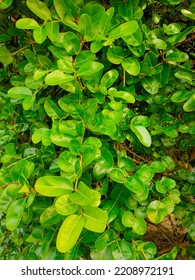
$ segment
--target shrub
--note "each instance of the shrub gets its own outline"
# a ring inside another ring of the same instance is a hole
[[[1,160],[0,183],[1,251],[1,259],[174,259],[181,254],[189,258],[194,258],[193,244],[195,240],[194,173],[194,119],[195,101],[193,68],[194,48],[191,43],[194,36],[195,5],[190,1],[173,0],[149,1],[130,0],[106,1],[68,0],[34,0],[20,1],[2,0],[0,4],[1,23],[0,48],[0,85],[1,121],[0,128]],[[160,252],[155,240],[146,239],[151,225],[162,230],[163,222],[174,217],[178,224],[172,223],[173,230],[185,228],[188,236],[172,240],[170,249]]]

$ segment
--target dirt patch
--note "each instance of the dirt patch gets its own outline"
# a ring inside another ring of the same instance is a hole
[[[182,227],[183,226],[178,225],[178,221],[175,219],[174,215],[170,214],[172,215],[167,216],[165,220],[161,223],[157,225],[154,224],[148,221],[147,224],[147,229],[146,233],[142,236],[142,240],[146,242],[150,241],[154,243],[156,245],[159,256],[160,255],[167,253],[175,246],[179,246],[181,252],[189,243],[186,241],[186,237],[187,229]],[[185,259],[185,257],[184,257],[179,253],[177,257],[177,259]]]

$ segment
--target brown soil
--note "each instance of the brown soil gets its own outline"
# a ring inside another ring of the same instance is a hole
[[[178,246],[179,246],[180,250],[179,255],[178,253],[177,259],[186,259],[185,257],[181,255],[181,251],[189,244],[187,240],[186,242],[185,236],[186,238],[187,229],[183,228],[183,227],[178,225],[178,221],[175,219],[174,215],[171,214],[161,223],[157,225],[152,223],[148,221],[147,226],[147,230],[145,234],[143,235],[142,240],[146,242],[150,241],[154,243],[157,247],[158,255],[161,255],[167,253],[171,251],[173,247]]]

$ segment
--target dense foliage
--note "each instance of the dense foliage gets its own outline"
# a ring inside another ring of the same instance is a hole
[[[195,222],[195,175],[193,167],[194,160],[195,126],[194,112],[195,108],[195,100],[193,68],[194,50],[193,40],[194,34],[195,5],[192,1],[170,0],[113,0],[107,1],[69,0],[30,0],[24,1],[0,0],[0,98],[1,108],[0,121],[0,251],[1,259],[140,259],[175,259],[179,254],[194,260]],[[165,253],[159,252],[155,241],[142,238],[147,236],[149,224],[158,227],[171,217],[175,219],[174,230],[186,229],[183,240],[177,239]]]

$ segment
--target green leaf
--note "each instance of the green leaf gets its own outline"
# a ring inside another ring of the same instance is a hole
[[[8,96],[12,98],[15,98],[22,99],[32,95],[32,91],[28,88],[23,86],[17,86],[19,87],[14,87],[8,90]]]
[[[50,206],[43,211],[40,216],[40,222],[42,226],[50,227],[51,226],[57,223],[61,220],[61,217],[56,210],[55,206],[53,205]]]
[[[156,38],[152,40],[152,42],[155,46],[157,49],[164,50],[168,47],[167,46],[166,42],[161,39]]]
[[[175,92],[171,97],[171,101],[176,103],[185,101],[191,96],[191,92],[187,90],[182,90]]]
[[[10,51],[8,50],[6,46],[0,46],[0,62],[2,62],[4,64],[11,64],[13,62],[13,58]]]
[[[21,184],[25,184],[32,173],[34,169],[35,165],[34,163],[24,159],[17,161],[16,163],[12,168],[10,174],[11,177],[14,182],[19,181]]]
[[[34,39],[38,44],[42,44],[46,39],[47,35],[47,31],[45,26],[42,26],[38,28],[33,30],[33,35]]]
[[[52,132],[50,135],[52,141],[55,145],[63,147],[67,147],[68,149],[70,141],[73,139],[73,136],[69,134],[67,134],[60,132]]]
[[[85,220],[83,216],[74,214],[66,218],[61,226],[57,236],[56,245],[58,251],[62,253],[65,253],[72,249],[73,247],[76,243],[79,237],[85,223]]]
[[[70,215],[74,213],[78,210],[78,205],[77,205],[70,200],[70,195],[66,194],[68,195],[63,195],[58,198],[55,202],[55,206],[57,213],[59,213],[61,215]]]
[[[77,72],[77,75],[80,77],[85,76],[92,75],[96,73],[105,67],[104,66],[102,63],[91,61],[90,61],[86,63],[81,66]]]
[[[175,164],[171,157],[167,156],[163,156],[162,155],[161,160],[165,168],[172,171],[173,169],[174,171],[175,165]]]
[[[195,111],[195,93],[184,103],[183,108],[185,112],[191,112]]]
[[[134,57],[129,57],[125,59],[122,62],[122,66],[130,75],[137,76],[140,72],[140,64],[138,60]]]
[[[67,179],[63,177],[59,176],[45,176],[40,178],[36,181],[35,186],[36,191],[42,195],[50,197],[60,196],[65,194],[69,194],[72,192],[73,188],[73,186],[71,182]]]
[[[113,221],[117,216],[118,215],[120,210],[115,201],[111,200],[106,200],[106,201],[103,206],[102,209],[106,211],[107,211],[108,215],[108,222],[106,223],[109,223]]]
[[[145,127],[141,126],[135,126],[131,124],[130,125],[131,130],[132,130],[135,134],[139,140],[144,146],[149,147],[151,146],[151,137],[148,131]]]
[[[25,206],[26,202],[26,198],[21,198],[12,202],[8,209],[6,217],[6,226],[8,230],[13,231],[17,228],[21,220]]]
[[[136,219],[131,211],[126,211],[122,216],[122,224],[126,227],[133,227],[134,223],[135,223]]]
[[[112,30],[109,34],[108,38],[111,39],[117,39],[124,36],[127,36],[133,33],[137,30],[139,26],[136,20],[131,20],[133,21],[129,21],[121,24]]]
[[[193,13],[189,10],[185,9],[181,9],[181,12],[184,16],[189,18],[195,20],[195,13]]]
[[[46,4],[40,1],[36,0],[27,0],[26,3],[28,7],[34,14],[42,19],[47,21],[48,20],[52,20],[50,11],[46,5]]]
[[[40,27],[36,20],[35,20],[31,18],[21,18],[23,19],[19,19],[16,23],[16,27],[19,29],[36,29]]]
[[[137,193],[141,193],[144,188],[144,186],[142,182],[139,178],[140,177],[138,177],[134,175],[135,176],[129,176],[124,185],[125,185],[126,188],[133,192]]]
[[[47,146],[51,144],[51,140],[50,137],[51,131],[47,128],[40,128],[38,129],[33,133],[32,138],[33,143],[37,144],[38,143],[41,141],[43,142],[43,145]]]
[[[178,246],[175,246],[171,251],[158,257],[157,260],[166,260],[170,261],[171,260],[175,260],[176,257],[178,253],[178,248],[179,250]]]
[[[80,141],[81,140],[76,139],[72,139],[69,144],[69,149],[72,154],[76,155],[80,155],[82,153],[83,149],[82,145]]]
[[[47,35],[49,39],[53,42],[53,41],[57,41],[59,34],[59,27],[60,27],[58,22],[47,22],[46,25]]]
[[[49,98],[48,97],[44,103],[44,108],[48,116],[52,118],[53,119],[57,119],[61,118],[61,114],[62,115],[60,110],[59,108],[54,101],[53,101]]]
[[[62,59],[58,60],[57,61],[57,65],[59,69],[60,70],[68,74],[74,73],[74,69],[72,65],[72,62],[68,60]]]
[[[140,235],[144,235],[146,232],[146,223],[143,217],[139,216],[137,216],[135,220],[135,223],[133,225],[133,229],[136,233]]]
[[[152,94],[156,94],[158,91],[159,85],[157,80],[156,79],[156,78],[149,76],[145,77],[141,80],[142,85],[146,91]]]
[[[171,35],[178,34],[181,30],[181,28],[180,24],[176,23],[172,23],[167,26],[166,24],[163,24],[163,28],[165,32],[167,35]]]
[[[13,0],[1,0],[0,5],[0,9],[6,9],[12,4]]]
[[[110,171],[109,176],[113,181],[120,183],[124,183],[125,181],[125,177],[124,172],[120,169],[118,168],[114,168]]]
[[[91,190],[86,184],[81,181],[82,182],[79,182],[78,188],[73,191],[75,192],[71,194],[69,198],[73,203],[83,206],[85,206],[91,203],[92,201],[92,195]]]
[[[56,10],[56,11],[61,19],[62,20],[63,20],[68,8],[67,8],[66,4],[64,0],[53,0],[54,6]]]
[[[113,259],[116,260],[133,260],[135,259],[134,255],[134,251],[132,245],[127,241],[123,239],[113,244],[112,245],[111,250]]]
[[[82,14],[79,19],[78,24],[78,26],[80,34],[82,34],[83,38],[87,41],[91,41],[93,39],[92,22],[91,18],[90,16],[86,14]]]
[[[124,21],[128,21],[132,20],[133,16],[134,9],[133,8],[133,2],[129,0],[127,1],[119,1],[118,8],[119,14],[126,20]]]
[[[95,58],[95,54],[93,53],[89,50],[84,50],[82,51],[77,55],[76,60],[76,68],[79,68],[84,64],[90,61],[93,61]]]
[[[94,207],[90,206],[88,206],[88,207],[84,209],[83,217],[85,218],[85,223],[84,227],[89,230],[95,232],[99,233],[103,232],[106,228],[106,225],[108,218],[107,212],[99,208]]]
[[[82,161],[83,168],[84,168],[90,164],[96,159],[100,156],[100,150],[93,146],[86,146],[88,147],[84,148],[83,152]]]
[[[166,215],[167,215],[167,211],[166,207],[162,202],[155,200],[156,201],[152,201],[149,205],[147,209],[147,215],[151,222],[155,223],[156,224],[157,224],[163,221]]]
[[[46,75],[45,79],[45,83],[52,86],[57,85],[64,83],[66,83],[75,79],[75,77],[67,74],[65,74],[61,71],[60,70],[56,70]]]
[[[80,42],[79,38],[73,33],[73,32],[69,31],[65,33],[63,39],[63,44],[68,54],[73,55],[78,54],[80,50],[81,45]]]
[[[189,57],[186,53],[182,52],[177,49],[172,50],[168,51],[166,55],[166,59],[165,60],[170,63],[171,61],[171,63],[180,62],[184,62],[188,60],[189,58]]]
[[[99,159],[98,158],[97,162],[103,170],[104,169],[108,169],[113,167],[114,162],[113,157],[111,153],[108,148],[103,147],[101,150],[101,155]]]
[[[134,126],[139,126],[148,127],[150,125],[150,121],[149,117],[140,115],[138,116],[136,116],[131,119],[131,124]]]
[[[164,194],[174,188],[175,188],[176,184],[176,183],[173,179],[169,178],[167,178],[163,176],[161,180],[159,181],[158,179],[156,182],[156,187],[157,191],[163,194]]]
[[[171,126],[164,126],[162,130],[165,135],[169,137],[174,138],[178,137],[178,133],[177,133],[176,129],[175,129]]]
[[[138,47],[142,43],[143,39],[142,31],[141,30],[139,26],[138,29],[133,33],[127,36],[123,36],[122,39],[130,46]]]
[[[107,52],[107,58],[111,63],[116,64],[117,64],[117,65],[121,63],[125,55],[124,49],[118,46],[113,46],[115,47],[110,47]]]
[[[115,97],[118,98],[122,99],[129,103],[133,103],[135,102],[135,98],[130,92],[126,91],[118,91],[114,88],[110,88],[108,91],[108,92],[110,95]]]
[[[101,83],[100,87],[103,86],[107,89],[108,88],[112,86],[113,84],[117,79],[119,75],[118,71],[114,69],[113,69],[111,70],[110,70],[103,75],[101,79]]]
[[[61,153],[58,159],[58,165],[63,171],[68,172],[75,172],[75,166],[77,159],[77,158],[68,151],[65,151]]]
[[[135,175],[139,177],[139,179],[143,182],[141,183],[147,184],[151,181],[154,175],[154,172],[151,167],[145,166],[143,166],[137,170],[135,174]]]

